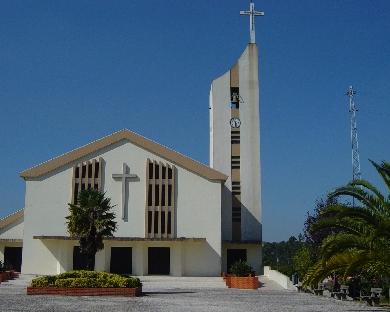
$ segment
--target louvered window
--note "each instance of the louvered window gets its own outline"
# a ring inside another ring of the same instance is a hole
[[[148,177],[147,182],[146,210],[145,219],[146,237],[155,238],[170,238],[175,237],[175,225],[174,221],[175,217],[175,167],[167,163],[152,161],[148,158],[146,166],[147,171],[146,176]]]
[[[94,159],[83,162],[76,164],[73,168],[72,191],[72,204],[77,203],[77,199],[79,194],[81,190],[91,189],[102,190],[102,185],[101,181],[102,181],[101,177],[103,173],[103,159],[99,158],[98,160]]]

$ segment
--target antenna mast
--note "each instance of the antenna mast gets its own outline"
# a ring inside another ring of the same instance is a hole
[[[356,91],[354,90],[352,86],[350,86],[346,94],[349,98],[349,109],[351,121],[351,133],[352,155],[352,180],[361,179],[360,162],[358,143],[357,124],[356,115],[357,109],[354,102],[354,96],[356,95]]]

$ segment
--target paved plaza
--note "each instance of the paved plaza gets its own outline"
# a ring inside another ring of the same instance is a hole
[[[136,298],[112,297],[72,297],[50,296],[27,296],[25,288],[31,278],[30,276],[23,276],[19,279],[0,284],[0,311],[49,311],[53,312],[62,311],[97,311],[101,312],[128,311],[170,311],[174,312],[193,311],[243,311],[247,312],[254,311],[268,311],[272,312],[285,311],[322,311],[327,312],[348,311],[352,312],[365,311],[387,311],[383,309],[368,307],[366,305],[352,302],[344,302],[324,297],[317,297],[313,295],[284,290],[272,281],[262,277],[263,287],[258,290],[247,290],[227,289],[220,278],[185,278],[163,277],[145,277],[141,278],[144,284],[144,296]]]

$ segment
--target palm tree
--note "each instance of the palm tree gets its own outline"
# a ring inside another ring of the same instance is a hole
[[[95,255],[97,251],[104,248],[103,241],[103,237],[112,237],[116,229],[115,214],[109,210],[113,207],[110,203],[110,198],[106,198],[104,193],[93,189],[80,191],[76,204],[68,204],[69,206],[70,215],[66,217],[68,230],[70,235],[79,239],[81,252],[87,256],[87,270],[94,270],[95,262]]]
[[[329,197],[337,199],[336,203],[330,204],[325,208],[321,217],[311,228],[312,232],[320,231],[326,228],[335,231],[322,241],[320,258],[317,262],[309,271],[304,281],[306,285],[314,285],[322,279],[335,271],[345,275],[354,272],[361,272],[371,275],[390,276],[390,163],[386,162],[379,163],[371,162],[383,180],[387,192],[386,196],[381,193],[377,187],[365,180],[355,180],[329,194]],[[358,203],[355,207],[347,203],[340,203],[339,199],[345,196],[351,197]]]

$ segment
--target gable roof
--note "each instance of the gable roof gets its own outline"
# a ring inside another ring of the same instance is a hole
[[[139,147],[155,154],[177,165],[211,181],[226,181],[227,176],[201,163],[146,138],[126,129],[121,130],[95,141],[36,166],[26,170],[19,174],[20,176],[25,179],[37,178],[58,168],[68,164],[76,160],[122,140],[126,140]]]
[[[24,209],[21,209],[1,219],[0,220],[0,229],[1,229],[15,222],[21,218],[24,217]]]

